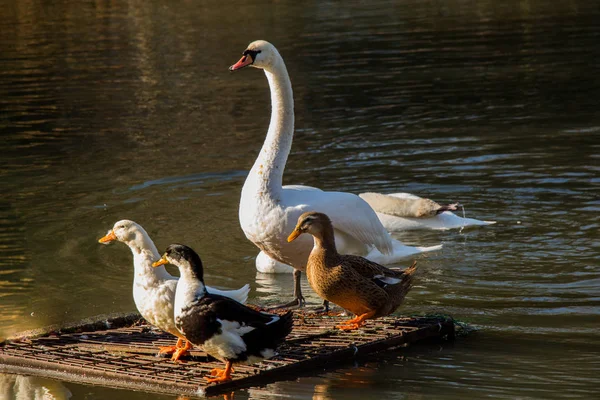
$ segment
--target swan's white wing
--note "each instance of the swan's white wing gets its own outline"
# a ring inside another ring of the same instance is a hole
[[[309,186],[299,185],[287,185],[283,186],[283,189],[298,191],[315,191],[322,192],[322,190],[321,189]]]
[[[329,192],[310,190],[297,190],[291,191],[283,190],[286,204],[293,204],[303,212],[310,211],[316,211],[324,213],[329,216],[336,230],[340,230],[367,245],[373,245],[384,254],[391,254],[393,250],[391,237],[379,220],[375,212],[366,202],[356,195],[344,192]]]
[[[388,232],[394,232],[423,229],[444,230],[462,228],[472,226],[478,226],[495,224],[495,221],[485,221],[469,218],[460,217],[451,212],[447,211],[433,217],[427,218],[415,218],[399,217],[381,213],[377,213],[380,220]]]

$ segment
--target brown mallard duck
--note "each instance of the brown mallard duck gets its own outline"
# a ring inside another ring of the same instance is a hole
[[[334,303],[354,313],[356,317],[343,323],[338,329],[351,330],[357,329],[363,325],[367,319],[372,319],[390,314],[397,309],[410,289],[416,268],[416,261],[410,267],[404,270],[388,268],[359,256],[339,254],[336,249],[333,226],[328,216],[322,213],[314,212],[306,212],[299,217],[297,225],[287,239],[290,243],[303,233],[308,233],[314,236],[314,246],[310,254],[306,269],[308,281],[315,292],[324,299]]]

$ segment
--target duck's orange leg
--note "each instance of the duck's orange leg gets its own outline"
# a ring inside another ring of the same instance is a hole
[[[175,346],[163,346],[159,347],[159,354],[171,354],[177,351],[183,344],[183,340],[182,338],[178,338],[178,340]]]
[[[224,374],[226,370],[224,369],[214,368],[210,373],[211,376],[219,377],[223,375]],[[234,368],[231,368],[231,372],[235,372]]]
[[[177,361],[184,355],[193,347],[191,343],[190,342],[186,340],[185,345],[178,348],[173,354],[171,358],[172,361]]]
[[[341,325],[352,325],[356,324],[359,320],[360,319],[360,315],[357,315],[357,316],[349,320],[348,320],[341,322]],[[338,326],[336,327],[341,329],[340,326]]]
[[[365,313],[350,320],[343,322],[342,325],[336,326],[336,328],[343,330],[354,330],[359,328],[364,325],[366,319],[368,319],[375,315],[375,311],[370,311],[372,312]]]
[[[341,322],[342,325],[351,324],[352,324],[356,323],[359,317],[360,316],[357,316],[353,318],[352,319]]]
[[[206,377],[204,378],[207,379],[208,383],[219,383],[228,381],[232,379],[231,374],[233,370],[231,361],[227,361],[226,366],[224,370],[217,369],[213,369],[213,371],[211,371],[211,375],[216,375],[216,378]],[[212,373],[215,372],[215,374]]]

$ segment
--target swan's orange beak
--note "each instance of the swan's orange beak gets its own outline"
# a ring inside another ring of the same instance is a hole
[[[113,230],[111,229],[106,235],[98,240],[99,243],[103,243],[104,244],[109,243],[115,240],[117,240],[117,238]]]
[[[251,55],[247,54],[249,55],[244,55],[238,62],[231,66],[229,68],[230,71],[235,71],[245,67],[252,64],[254,61]]]
[[[303,232],[297,229],[296,229],[288,236],[287,241],[287,242],[291,242],[294,240],[303,233]]]
[[[162,258],[152,264],[152,267],[157,267],[166,264],[168,264],[168,262],[164,256]]]

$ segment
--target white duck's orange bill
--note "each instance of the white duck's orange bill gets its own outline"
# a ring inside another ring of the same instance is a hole
[[[106,235],[98,240],[99,243],[109,243],[115,240],[117,240],[117,238],[113,230],[110,230]]]

